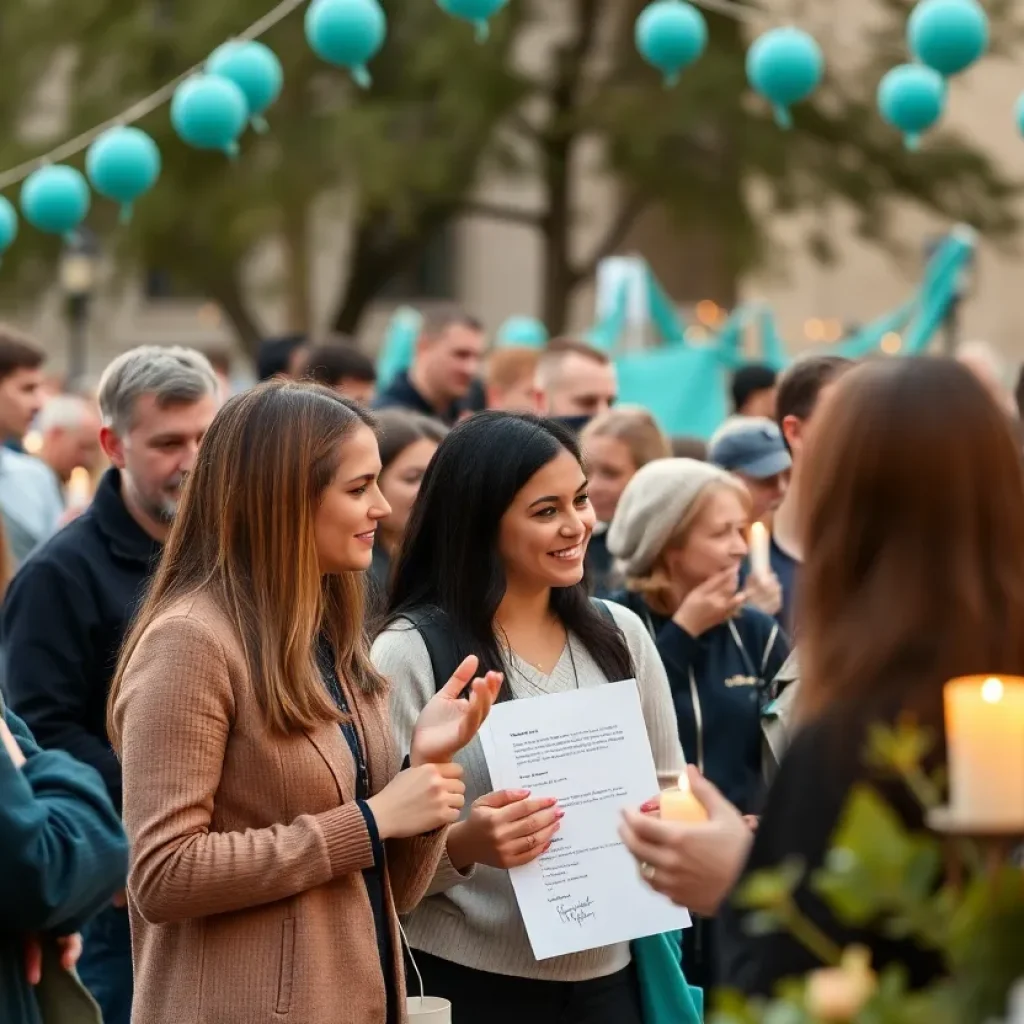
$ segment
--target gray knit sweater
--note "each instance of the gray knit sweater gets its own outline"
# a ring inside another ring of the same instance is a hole
[[[411,947],[468,967],[499,974],[545,980],[576,981],[605,976],[626,967],[630,957],[627,943],[538,962],[533,955],[507,871],[481,865],[468,874],[459,874],[444,858],[425,901],[404,922]],[[657,770],[665,785],[678,776],[684,764],[669,685],[656,648],[641,620],[625,607],[608,605],[626,639],[633,659],[642,706]],[[372,646],[373,663],[392,684],[392,718],[400,749],[408,749],[415,720],[436,691],[429,656],[420,634],[405,621],[387,629]],[[577,637],[572,636],[552,674],[545,676],[513,656],[509,682],[517,699],[602,684],[608,681]],[[466,814],[472,802],[493,789],[479,739],[474,741],[456,757],[466,773]]]

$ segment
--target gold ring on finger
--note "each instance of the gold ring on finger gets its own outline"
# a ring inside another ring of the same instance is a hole
[[[656,873],[654,866],[646,862],[642,862],[639,867],[640,874],[643,879],[650,884],[653,884]]]

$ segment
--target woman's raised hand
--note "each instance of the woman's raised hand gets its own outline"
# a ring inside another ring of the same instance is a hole
[[[423,709],[414,727],[409,760],[413,766],[425,764],[441,764],[451,761],[455,754],[471,742],[486,718],[502,684],[502,673],[489,672],[483,677],[473,678],[479,663],[477,658],[471,655],[464,660],[451,678]],[[467,698],[460,696],[468,687],[470,691]]]
[[[747,603],[771,616],[775,616],[783,606],[783,592],[780,582],[773,572],[765,576],[753,573],[746,579],[745,590]]]
[[[531,798],[528,790],[501,790],[484,795],[475,801],[466,820],[453,827],[448,839],[448,855],[453,865],[460,870],[477,863],[505,869],[529,863],[546,852],[560,827],[559,822],[564,815],[553,798]]]
[[[746,593],[738,590],[738,568],[730,568],[714,575],[693,589],[683,600],[673,617],[673,621],[692,637],[697,637],[734,616],[746,601]]]
[[[380,839],[403,838],[424,834],[457,821],[465,800],[461,765],[450,764],[427,764],[402,771],[382,790],[367,801],[376,823]]]

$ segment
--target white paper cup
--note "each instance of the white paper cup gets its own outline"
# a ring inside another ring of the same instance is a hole
[[[451,1024],[451,1003],[443,998],[428,996],[407,996],[407,1012],[410,1019],[414,1019],[420,1024]]]

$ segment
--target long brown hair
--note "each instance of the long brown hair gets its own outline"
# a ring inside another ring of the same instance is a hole
[[[1024,674],[1024,469],[1006,416],[970,372],[950,359],[897,359],[862,365],[844,375],[811,431],[798,497],[806,558],[799,581],[798,614],[802,672],[801,713],[816,714],[835,701],[852,701],[865,707],[890,699],[912,707],[953,677],[978,673]]]
[[[212,599],[238,632],[256,694],[268,728],[277,731],[301,730],[341,717],[321,679],[314,653],[321,630],[333,644],[339,673],[364,691],[377,691],[384,683],[370,663],[364,632],[362,574],[321,575],[314,539],[314,519],[321,497],[337,472],[342,442],[361,425],[372,426],[372,418],[356,404],[319,385],[272,381],[230,399],[215,419],[201,445],[151,589],[123,647],[108,704],[109,735],[116,737],[111,714],[128,664],[140,640],[155,619],[178,601],[201,593]]]

